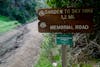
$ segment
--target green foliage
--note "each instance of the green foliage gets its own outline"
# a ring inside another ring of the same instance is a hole
[[[42,50],[45,51],[44,54],[45,52],[47,57],[49,50],[50,52],[50,48],[52,48],[52,41],[51,43],[52,39],[52,38],[47,35],[45,35],[44,34],[45,38],[41,46]]]
[[[16,21],[11,21],[8,17],[2,16],[0,16],[0,33],[2,33],[10,30],[14,28],[18,25],[21,25]]]
[[[79,0],[76,1],[72,0],[74,1],[70,0],[47,0],[47,3],[50,7],[55,8],[63,8],[64,7],[65,8],[69,6],[72,6],[77,7],[81,6],[82,2],[80,0],[78,1]]]
[[[67,7],[69,4],[70,3],[69,0],[47,0],[47,4],[51,7],[54,8],[58,7],[57,8]]]
[[[0,14],[5,16],[9,16],[12,20],[13,19],[20,21],[22,23],[24,23],[32,17],[35,16],[35,12],[36,14],[35,10],[36,4],[35,0],[4,0],[6,1],[0,0]]]
[[[92,0],[47,0],[47,3],[50,7],[55,8],[61,8],[70,6],[77,7],[87,7],[85,6],[89,7],[93,7],[94,5],[94,1]]]
[[[40,57],[36,65],[34,66],[37,67],[52,67],[52,65],[49,59],[48,58],[48,54],[50,51],[50,44],[49,46],[51,38],[47,35],[45,35],[45,38],[41,46],[41,52]]]
[[[36,0],[36,10],[43,8],[47,8],[49,6],[46,4],[46,0]]]
[[[37,67],[53,67],[52,64],[52,59],[51,59],[52,57],[55,61],[60,62],[62,60],[60,58],[62,57],[59,55],[53,56],[53,57],[48,55],[50,55],[51,48],[53,48],[53,42],[52,41],[53,35],[49,34],[43,36],[45,37],[43,42],[41,46],[41,52],[40,57],[36,65],[34,66]],[[61,63],[60,64],[59,62],[58,67],[61,67]]]
[[[37,67],[52,67],[52,65],[48,59],[46,59],[48,58],[44,56],[40,56],[38,63],[34,66]]]

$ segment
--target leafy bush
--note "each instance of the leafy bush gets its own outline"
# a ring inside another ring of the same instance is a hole
[[[36,4],[35,0],[0,0],[0,14],[3,15],[8,16],[12,19],[14,19],[20,21],[22,23],[24,23],[32,17],[35,16],[35,12],[36,14],[35,9]]]
[[[0,34],[1,34],[10,30],[14,28],[19,25],[21,25],[17,22],[19,21],[14,21],[13,19],[13,21],[9,19],[9,18],[4,16],[0,16]]]
[[[34,66],[37,67],[53,67],[52,64],[54,61],[58,63],[58,66],[56,67],[61,67],[61,57],[58,53],[57,55],[53,56],[51,52],[53,51],[51,51],[53,47],[54,49],[54,44],[52,40],[54,40],[51,38],[55,37],[51,34],[48,34],[43,36],[45,37],[43,42],[41,46],[41,50],[40,57],[36,65]],[[56,51],[56,47],[55,50],[53,50],[54,53]]]

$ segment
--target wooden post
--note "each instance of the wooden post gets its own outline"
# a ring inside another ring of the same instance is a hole
[[[67,56],[67,52],[66,54],[67,50],[67,45],[62,45],[62,67],[67,67],[67,60],[66,62],[67,58],[66,59]]]

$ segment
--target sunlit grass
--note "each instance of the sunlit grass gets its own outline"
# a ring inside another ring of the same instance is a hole
[[[6,32],[14,28],[18,25],[19,25],[21,24],[17,22],[19,21],[10,20],[9,18],[4,16],[0,16],[0,33]]]
[[[52,67],[52,65],[49,60],[45,57],[44,56],[40,56],[40,58],[38,62],[35,66],[36,67]]]

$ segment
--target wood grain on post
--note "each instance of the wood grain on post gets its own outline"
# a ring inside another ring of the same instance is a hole
[[[62,67],[67,67],[67,45],[62,45]]]

